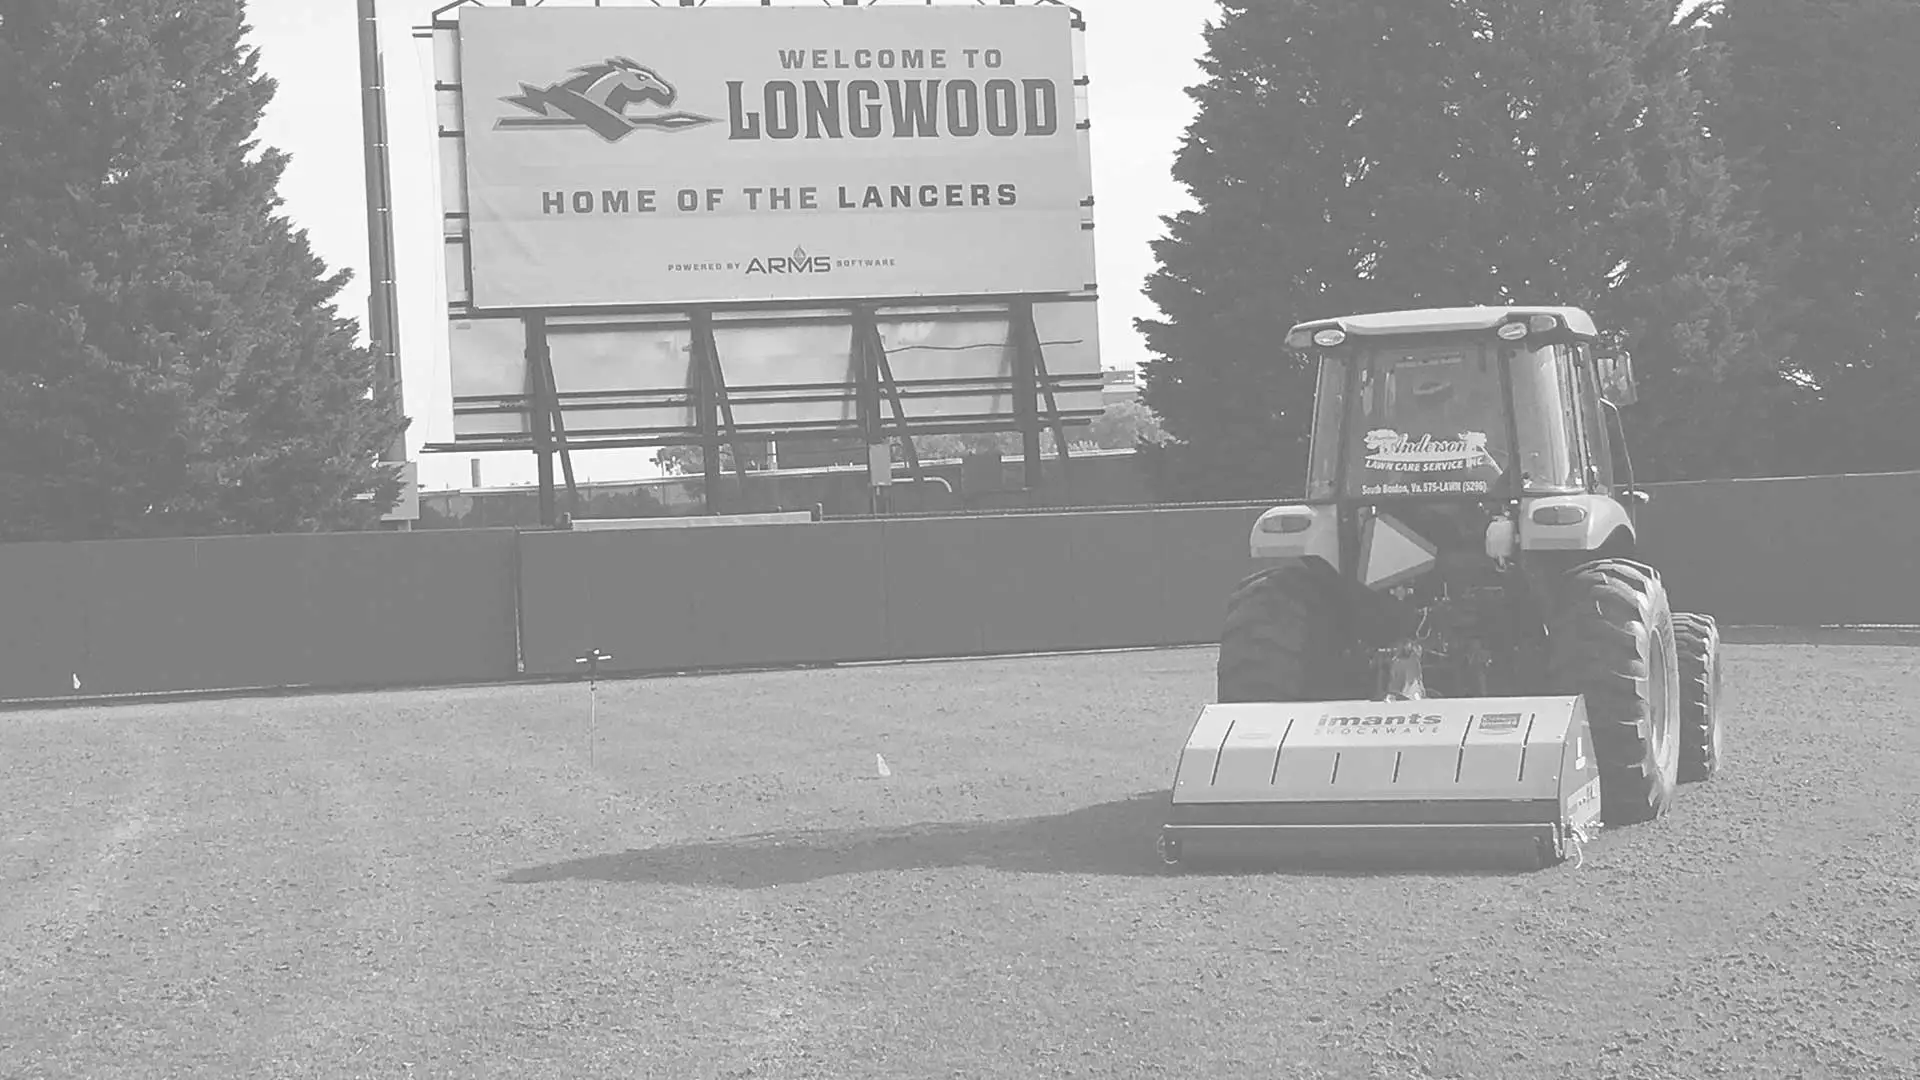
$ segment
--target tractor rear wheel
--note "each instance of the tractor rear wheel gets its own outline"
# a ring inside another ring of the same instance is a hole
[[[1303,559],[1255,574],[1243,580],[1230,597],[1220,644],[1217,671],[1217,700],[1221,702],[1272,702],[1334,700],[1354,695],[1358,681],[1351,676],[1351,619],[1342,595],[1343,585],[1336,572],[1319,560]]]
[[[1605,558],[1577,565],[1556,584],[1549,614],[1549,677],[1556,693],[1584,695],[1600,779],[1602,818],[1609,827],[1638,823],[1658,818],[1670,805],[1677,782],[1681,741],[1681,697],[1674,623],[1663,583],[1653,568],[1627,559]]]
[[[1681,694],[1682,741],[1678,778],[1681,783],[1695,783],[1711,779],[1718,770],[1722,756],[1720,719],[1718,709],[1720,695],[1719,632],[1716,622],[1708,615],[1688,612],[1674,615]]]

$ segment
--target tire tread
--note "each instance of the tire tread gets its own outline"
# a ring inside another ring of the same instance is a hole
[[[1258,572],[1243,580],[1230,597],[1218,655],[1216,698],[1221,702],[1329,700],[1352,692],[1346,673],[1346,648],[1351,622],[1340,592],[1341,582],[1329,567],[1305,560]]]
[[[1569,571],[1553,594],[1548,622],[1550,648],[1549,677],[1559,693],[1583,693],[1601,778],[1603,814],[1609,825],[1635,824],[1659,817],[1671,803],[1675,779],[1655,757],[1654,729],[1664,707],[1650,699],[1653,649],[1662,648],[1661,621],[1669,616],[1664,586],[1650,566],[1614,557],[1582,564]],[[1678,680],[1671,652],[1665,658],[1670,683]]]
[[[1719,770],[1721,756],[1716,747],[1716,729],[1719,723],[1719,628],[1711,617],[1700,613],[1687,612],[1674,614],[1675,637],[1678,654],[1678,673],[1681,685],[1681,759],[1679,780],[1683,783],[1696,783],[1711,779]]]

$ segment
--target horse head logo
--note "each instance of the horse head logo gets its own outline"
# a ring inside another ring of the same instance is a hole
[[[622,56],[575,68],[572,76],[541,89],[522,82],[521,93],[501,99],[532,115],[504,117],[496,122],[496,128],[551,127],[587,127],[608,142],[614,142],[643,127],[674,131],[714,122],[713,118],[679,110],[639,116],[628,115],[628,106],[652,104],[666,110],[679,97],[674,86],[652,69]]]
[[[663,106],[670,106],[677,97],[677,91],[654,71],[626,57],[615,57],[600,63],[575,69],[577,74],[560,85],[605,105],[612,111],[623,112],[626,104],[636,101],[653,101]]]

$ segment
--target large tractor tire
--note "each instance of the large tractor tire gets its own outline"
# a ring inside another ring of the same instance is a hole
[[[1343,597],[1343,584],[1334,570],[1317,560],[1303,559],[1254,574],[1242,581],[1230,597],[1220,644],[1217,671],[1217,700],[1226,703],[1336,700],[1353,696],[1359,688],[1353,674],[1351,614]]]
[[[1720,717],[1718,711],[1720,695],[1720,635],[1716,622],[1709,616],[1696,613],[1676,613],[1673,617],[1677,646],[1681,701],[1681,748],[1678,778],[1683,785],[1710,780],[1717,773],[1722,758]]]
[[[1676,789],[1682,739],[1680,683],[1674,623],[1664,585],[1652,568],[1626,559],[1606,558],[1575,566],[1557,585],[1549,614],[1549,678],[1557,693],[1584,695],[1601,785],[1601,811],[1604,824],[1613,827],[1651,821],[1668,809]]]

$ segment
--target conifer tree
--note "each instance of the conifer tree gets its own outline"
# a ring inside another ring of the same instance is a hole
[[[1710,388],[1770,384],[1747,321],[1761,288],[1749,266],[1753,244],[1733,206],[1727,169],[1702,130],[1703,88],[1719,71],[1696,26],[1674,24],[1672,4],[1661,0],[1347,0],[1223,1],[1223,17],[1205,31],[1204,82],[1191,91],[1200,108],[1178,153],[1173,175],[1193,193],[1198,209],[1169,217],[1147,292],[1166,317],[1138,323],[1156,357],[1145,364],[1145,398],[1177,440],[1179,497],[1274,498],[1300,489],[1312,392],[1308,375],[1279,345],[1290,323],[1372,309],[1483,303],[1566,303],[1584,306],[1632,347],[1648,400],[1633,412],[1641,478],[1713,472],[1756,453],[1736,424],[1704,425],[1697,409]]]
[[[1711,12],[1709,35],[1728,55],[1728,86],[1711,113],[1752,209],[1768,230],[1779,261],[1780,298],[1769,344],[1803,388],[1803,402],[1783,429],[1787,473],[1871,472],[1920,468],[1920,259],[1920,5],[1906,0],[1740,0]]]
[[[395,500],[399,479],[375,460],[404,424],[377,392],[375,359],[332,303],[348,275],[329,271],[282,213],[276,187],[287,157],[252,140],[274,87],[248,46],[241,0],[11,0],[0,12],[0,539],[73,538],[366,528]]]

